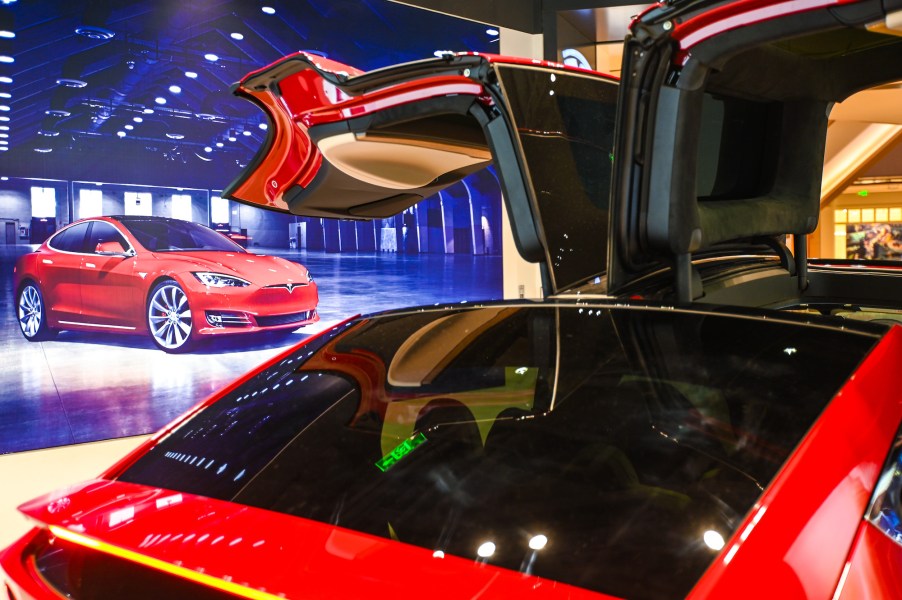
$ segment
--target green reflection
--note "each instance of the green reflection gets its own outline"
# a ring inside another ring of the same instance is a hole
[[[413,451],[413,450],[426,441],[425,435],[421,432],[412,438],[405,440],[397,446],[381,459],[374,464],[383,472],[387,471],[390,468]]]

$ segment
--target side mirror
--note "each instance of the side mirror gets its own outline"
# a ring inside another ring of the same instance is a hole
[[[119,241],[108,241],[104,242],[98,243],[95,249],[96,254],[107,256],[116,256],[127,257],[134,256],[135,252],[132,250],[126,251],[125,249]]]

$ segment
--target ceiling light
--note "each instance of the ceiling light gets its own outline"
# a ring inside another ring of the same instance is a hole
[[[498,29],[492,28],[488,28],[485,33],[490,36],[498,36],[500,32],[499,31]]]
[[[229,35],[232,39],[240,41],[244,39],[244,35],[238,32],[234,32]]]
[[[167,101],[166,98],[162,97],[156,97],[155,100],[156,103],[161,105],[165,105]]]
[[[0,138],[8,138],[9,136],[9,134],[5,133],[0,133]]]
[[[71,116],[71,112],[65,110],[59,109],[50,109],[45,111],[45,114],[49,116],[58,117],[62,118]]]
[[[245,136],[250,136],[251,134],[252,133],[248,130],[245,130],[241,133]]]
[[[43,153],[47,153],[52,152],[52,148],[35,148],[34,151],[36,152]]]
[[[259,129],[264,130],[264,131],[268,129],[268,125],[265,123],[261,123],[258,125]]]
[[[174,85],[169,86],[169,91],[174,94],[178,94],[181,93],[182,89],[180,86]]]
[[[76,88],[82,88],[88,85],[86,81],[78,79],[72,78],[59,78],[55,80],[57,84],[65,87]]]
[[[0,122],[9,122],[10,120],[11,119],[7,116],[0,116]]]
[[[165,133],[166,137],[170,139],[181,140],[179,139],[184,139],[184,134],[176,133]]]
[[[4,140],[0,140],[0,145],[8,145],[8,141]]]
[[[124,124],[124,129],[128,130],[130,131],[134,129],[134,126],[130,124],[126,124],[125,126]]]
[[[218,148],[222,148],[224,146],[223,142],[216,142],[215,145]]]
[[[215,62],[219,60],[219,56],[215,54],[211,53],[208,53],[204,55],[205,59],[211,62]]]
[[[109,40],[115,36],[115,32],[105,28],[97,26],[83,25],[75,28],[75,33],[95,40]]]
[[[125,131],[120,131],[122,130],[118,131],[116,135],[120,138],[124,138],[127,135]]]
[[[38,134],[43,136],[50,137],[55,137],[59,135],[59,131],[49,130],[44,130],[42,129],[38,131]]]
[[[0,146],[0,151],[8,151],[8,148],[6,147]]]
[[[208,153],[212,152],[212,147],[208,146],[207,145],[204,149],[204,151]]]
[[[9,126],[3,125],[1,126],[0,127],[0,131],[9,131]]]
[[[0,30],[0,38],[2,38],[11,39],[16,37],[16,35],[14,32],[7,30]]]
[[[185,71],[185,76],[192,79],[196,79],[199,75],[195,72],[191,71]]]
[[[6,92],[2,92],[1,94],[0,92],[0,98],[3,98],[8,99],[12,97],[11,94]]]
[[[155,110],[150,108],[147,108],[143,109],[143,114],[154,114]]]
[[[2,111],[7,112],[11,110],[9,105],[0,105],[0,111]]]
[[[139,116],[137,116],[133,118],[133,121],[136,123],[141,123],[143,122],[143,118]]]
[[[234,142],[238,139],[234,136],[230,136],[226,139],[231,142]]]
[[[13,83],[13,79],[7,76],[0,76],[0,83],[4,83],[9,84]]]
[[[0,55],[0,63],[12,63],[16,61],[13,57],[6,55]]]
[[[263,13],[271,15],[276,13],[275,9],[269,6],[262,6],[264,7],[260,7]]]

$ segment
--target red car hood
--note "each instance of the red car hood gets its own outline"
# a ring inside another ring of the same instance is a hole
[[[300,518],[208,498],[108,480],[94,480],[37,499],[19,507],[23,513],[50,528],[51,534],[79,545],[245,597],[262,598],[315,598],[402,597],[419,588],[438,598],[512,597],[590,599],[611,598],[575,587],[451,556],[433,556],[433,551]]]
[[[184,263],[185,270],[213,272],[238,276],[260,286],[275,285],[289,283],[308,283],[308,273],[306,268],[299,264],[279,257],[242,253],[205,251],[196,253],[166,252],[153,253],[154,257],[160,260],[171,261],[175,260]]]

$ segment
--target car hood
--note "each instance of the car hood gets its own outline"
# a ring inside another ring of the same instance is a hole
[[[306,284],[309,280],[309,274],[304,266],[283,258],[249,253],[205,251],[196,253],[176,252],[157,252],[152,254],[157,260],[176,261],[183,271],[199,271],[212,272],[238,276],[260,286],[286,284],[284,283]]]
[[[57,541],[131,561],[139,565],[246,598],[333,598],[405,596],[413,589],[429,589],[438,598],[474,597],[486,594],[493,597],[525,597],[539,599],[604,599],[610,596],[452,556],[436,556],[433,551],[317,522],[199,496],[121,482],[96,480],[38,499],[20,507],[20,511],[48,528]]]

